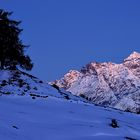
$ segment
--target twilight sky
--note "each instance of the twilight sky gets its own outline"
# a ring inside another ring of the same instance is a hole
[[[25,43],[31,45],[27,52],[31,57],[34,63],[34,67],[31,73],[40,78],[50,81],[55,79],[59,79],[64,74],[71,69],[79,69],[86,64],[92,61],[104,62],[105,61],[111,61],[119,63],[133,51],[137,51],[140,52],[140,0],[0,0],[0,8],[15,12],[12,17],[15,19],[23,20],[21,26],[24,30],[21,37]]]

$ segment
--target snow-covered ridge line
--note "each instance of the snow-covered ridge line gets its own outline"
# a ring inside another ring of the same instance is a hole
[[[54,81],[50,84],[54,84],[61,88],[63,88],[68,91],[75,95],[81,96],[92,102],[103,105],[107,106],[112,107],[126,111],[134,112],[136,113],[140,113],[140,54],[136,52],[133,52],[128,58],[124,59],[123,63],[119,64],[112,63],[110,62],[106,63],[102,63],[92,62],[88,64],[79,71],[75,70],[70,70],[62,79]]]
[[[56,87],[51,86],[46,82],[39,79],[29,74],[19,70],[0,70],[0,95],[16,95],[25,96],[23,95],[31,96],[33,99],[38,98],[43,98],[52,97],[61,98],[66,100],[70,100],[77,101],[87,102],[87,101],[82,99],[75,95],[73,95],[68,92],[61,90]]]

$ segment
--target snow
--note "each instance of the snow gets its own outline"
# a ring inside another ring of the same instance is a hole
[[[128,110],[132,112],[139,113],[140,111],[140,54],[136,52],[134,52],[120,64],[111,63],[111,62],[106,63],[102,63],[92,62],[88,64],[79,71],[79,72],[74,70],[70,71],[62,78],[51,83],[55,84],[61,88],[63,88],[75,95],[81,96],[81,95],[87,99],[88,100],[94,103],[112,107],[126,111],[128,111]]]
[[[64,97],[68,96],[68,98],[72,98],[74,100],[81,100],[85,101],[83,99],[73,95],[68,92],[61,90],[60,89],[58,93],[58,90],[50,86],[47,82],[39,80],[38,78],[34,77],[33,76],[18,70],[13,71],[7,70],[2,70],[4,71],[0,71],[0,93],[3,94],[21,95],[21,96],[25,95],[29,95],[33,94],[34,95],[51,96],[60,98],[64,98]]]
[[[59,99],[55,97],[49,97],[45,99],[37,98],[34,100],[29,96],[20,96],[14,95],[16,96],[0,96],[0,104],[1,108],[0,113],[0,125],[1,123],[0,132],[0,139],[3,140],[94,140],[103,140],[107,139],[112,140],[122,140],[128,137],[133,138],[139,140],[140,138],[140,116],[135,114],[128,113],[124,113],[120,111],[116,111],[108,108],[103,108],[96,106],[80,102],[81,103],[75,102],[70,102],[61,98]],[[120,128],[112,128],[110,125],[112,119],[116,119]]]
[[[136,52],[135,50],[129,57],[124,60],[125,61],[129,61],[133,59],[140,59],[140,53]]]
[[[0,70],[0,81],[7,79],[11,78],[10,77],[10,72],[5,70]]]
[[[140,116],[136,114],[125,112],[120,111],[105,107],[101,107],[89,103],[85,100],[79,97],[75,96],[70,93],[60,89],[56,89],[52,87],[46,83],[41,81],[37,78],[20,71],[4,71],[0,71],[0,94],[1,92],[0,101],[0,140],[94,140],[120,140],[135,139],[140,140]],[[114,119],[116,120],[119,127],[115,128],[111,126],[112,120]]]

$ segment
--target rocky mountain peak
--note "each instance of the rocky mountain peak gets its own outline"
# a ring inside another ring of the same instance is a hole
[[[140,53],[139,53],[135,51],[129,55],[124,61],[129,61],[133,60],[140,59]]]
[[[129,57],[125,59],[123,63],[119,64],[111,63],[112,62],[102,63],[92,62],[88,64],[79,71],[73,70],[64,75],[64,77],[59,80],[57,80],[53,83],[57,85],[58,87],[63,88],[75,95],[81,96],[95,103],[104,105],[116,108],[127,111],[135,112],[139,112],[140,110],[140,53],[134,52],[129,56]]]
[[[79,76],[80,78],[81,73],[79,71],[75,70],[71,70],[65,75],[64,76],[64,81],[67,85],[69,88],[71,85],[71,84],[78,80]]]
[[[133,74],[139,78],[140,78],[140,53],[136,52],[133,52],[129,57],[125,59],[123,65],[129,69]]]

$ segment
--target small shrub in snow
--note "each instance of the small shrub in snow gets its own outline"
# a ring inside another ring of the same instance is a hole
[[[26,83],[21,79],[18,80],[19,86],[20,87],[24,87],[22,86]]]
[[[16,129],[20,129],[18,127],[13,125],[12,127]]]
[[[28,90],[32,89],[31,88],[28,84],[26,88],[28,89],[26,90]]]
[[[85,95],[81,93],[79,96],[83,98],[87,98],[86,97]]]
[[[114,128],[118,128],[118,126],[119,128],[118,123],[116,119],[112,119],[111,122],[110,126],[112,126]]]
[[[65,99],[70,100],[69,96],[67,95],[63,97],[65,97]]]
[[[4,94],[8,95],[12,93],[9,92],[5,92]]]
[[[38,90],[37,87],[32,88],[35,90]]]
[[[32,99],[36,99],[33,95]]]
[[[138,140],[130,137],[125,137],[126,140]]]
[[[43,83],[44,82],[40,80],[39,83]]]
[[[5,80],[3,80],[1,84],[1,86],[6,86],[7,85],[7,81]]]
[[[25,92],[23,92],[19,95],[24,96],[25,94]]]
[[[27,92],[26,88],[25,90],[24,88],[24,92]]]

